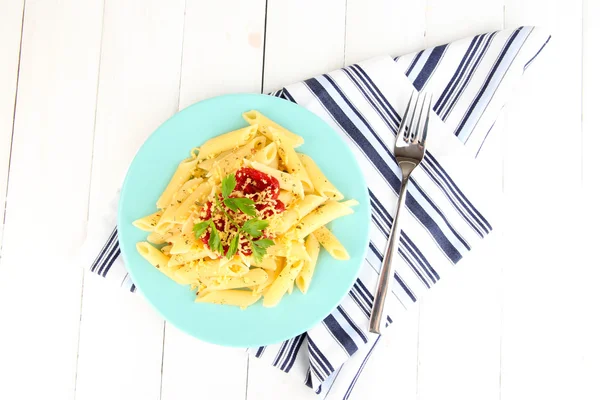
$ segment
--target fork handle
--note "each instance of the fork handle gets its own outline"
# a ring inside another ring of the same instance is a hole
[[[374,304],[370,320],[369,331],[375,333],[381,334],[382,319],[384,308],[385,300],[390,290],[390,280],[394,274],[393,261],[397,253],[398,242],[401,230],[399,227],[399,216],[401,211],[404,207],[405,201],[405,194],[408,182],[408,177],[403,176],[399,195],[394,216],[390,234],[387,242],[377,286],[374,298]]]

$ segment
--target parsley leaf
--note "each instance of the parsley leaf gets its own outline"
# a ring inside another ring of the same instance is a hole
[[[219,233],[213,221],[211,219],[210,221],[211,231],[209,239],[209,245],[210,249],[221,254],[223,254],[223,247],[220,238]]]
[[[229,197],[229,196],[233,191],[236,185],[235,175],[234,174],[230,174],[225,177],[222,181],[222,194],[224,199],[230,198]]]
[[[196,224],[193,226],[193,230],[195,234],[196,239],[198,239],[204,234],[208,227],[210,223],[210,221],[203,221],[203,222]]]
[[[227,258],[230,259],[236,254],[238,248],[239,240],[239,232],[230,243],[229,246],[229,248],[226,255]]]
[[[236,198],[232,200],[234,201],[236,206],[244,213],[250,216],[256,216],[256,210],[254,204],[254,203],[251,199],[245,198]]]
[[[268,222],[264,220],[260,220],[255,218],[250,220],[245,221],[242,227],[242,231],[246,232],[251,236],[255,238],[262,236],[262,231],[268,226]]]
[[[223,201],[226,207],[227,207],[233,211],[237,211],[238,209],[237,205],[236,204],[235,199],[229,198],[225,198]]]
[[[275,244],[271,239],[262,239],[260,240],[250,242],[253,255],[255,259],[258,263],[262,262],[264,256],[267,252],[267,248]]]
[[[275,244],[273,240],[269,239],[260,239],[262,240],[253,241],[252,243],[258,246],[265,248],[265,249]]]
[[[253,255],[257,263],[261,263],[266,253],[266,249],[262,247],[255,245],[254,242],[251,242],[251,246]]]

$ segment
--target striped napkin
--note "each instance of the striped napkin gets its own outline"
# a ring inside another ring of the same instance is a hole
[[[434,93],[434,115],[431,119],[427,153],[421,165],[413,174],[408,188],[392,291],[386,309],[386,328],[398,313],[411,307],[423,293],[451,271],[467,253],[492,231],[489,194],[475,159],[514,87],[524,72],[551,38],[533,26],[480,35],[396,58],[380,57],[353,65],[285,87],[271,95],[297,103],[323,118],[347,142],[359,162],[368,183],[372,213],[370,244],[359,277],[340,305],[319,324],[303,334],[279,344],[249,349],[251,354],[300,379],[322,398],[348,398],[380,336],[367,332],[375,288],[400,183],[400,172],[392,154],[394,139],[410,94],[416,89]],[[107,216],[100,221],[92,221],[83,253],[85,266],[95,273],[115,281],[134,293],[135,287],[127,273],[118,248],[115,199]]]

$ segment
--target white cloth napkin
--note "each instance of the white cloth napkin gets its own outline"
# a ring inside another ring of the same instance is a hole
[[[376,58],[288,86],[272,94],[297,103],[323,118],[351,147],[368,182],[372,213],[370,245],[358,279],[340,305],[322,322],[305,333],[282,343],[248,350],[251,354],[300,379],[322,398],[348,398],[379,337],[368,332],[368,323],[377,279],[400,183],[400,173],[391,151],[402,113],[412,92],[416,89],[433,93],[435,115],[431,117],[427,153],[421,165],[413,174],[407,190],[406,208],[403,213],[395,277],[387,306],[387,327],[399,312],[412,306],[424,292],[452,270],[465,255],[492,231],[491,210],[495,192],[485,185],[485,171],[478,170],[475,158],[512,90],[525,70],[549,41],[549,36],[533,26],[489,33],[393,59],[389,57]],[[129,278],[118,248],[115,199],[106,216],[101,221],[90,221],[88,237],[83,252],[85,267],[135,292],[135,287]]]

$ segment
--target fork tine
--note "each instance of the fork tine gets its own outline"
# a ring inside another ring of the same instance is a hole
[[[401,121],[400,126],[398,130],[396,141],[396,147],[400,146],[400,140],[404,140],[405,136],[405,132],[407,127],[407,117],[412,103],[414,92],[411,95],[403,117]]]
[[[417,133],[418,126],[418,124],[416,128],[414,125],[416,112],[420,98],[421,98],[421,92],[418,92],[417,99],[416,99],[414,108],[413,108],[408,129],[408,135],[405,141],[408,143],[412,142]]]
[[[427,97],[427,93],[424,93],[418,117],[417,124],[415,128],[415,134],[413,140],[410,142],[413,144],[417,144],[420,142],[422,134],[421,127],[421,121],[423,116],[423,112]],[[417,103],[416,107],[417,105],[418,107],[418,101]]]
[[[431,109],[432,99],[433,99],[433,95],[431,92],[429,95],[429,103],[428,103],[426,116],[422,133],[421,138],[419,142],[422,146],[426,146],[426,140],[428,131],[428,127]]]

